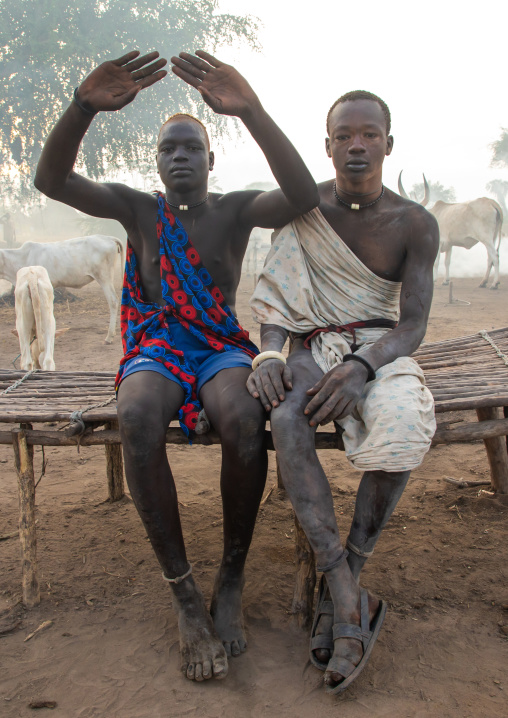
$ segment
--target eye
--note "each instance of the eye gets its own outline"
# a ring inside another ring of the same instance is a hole
[[[344,141],[348,139],[350,137],[346,135],[338,135],[336,138],[337,141]]]

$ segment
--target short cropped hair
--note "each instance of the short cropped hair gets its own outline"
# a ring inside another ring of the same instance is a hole
[[[194,121],[200,125],[204,132],[209,149],[210,147],[210,142],[209,137],[206,126],[198,118],[186,113],[175,113],[168,118],[163,124],[160,128],[159,134],[166,125],[170,122],[174,120],[185,119],[189,119]]]
[[[385,118],[387,135],[390,133],[391,125],[391,116],[390,111],[386,103],[378,96],[370,92],[362,90],[357,90],[346,93],[334,102],[329,111],[327,116],[326,125],[327,132],[329,135],[329,124],[331,115],[333,111],[338,104],[350,101],[363,100],[370,100],[378,103],[382,110]]]

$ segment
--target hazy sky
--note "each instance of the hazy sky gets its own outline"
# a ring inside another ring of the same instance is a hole
[[[390,106],[395,143],[392,155],[385,162],[385,184],[395,189],[398,172],[403,168],[406,188],[421,180],[422,171],[429,178],[455,188],[459,202],[486,194],[485,184],[496,176],[508,180],[508,172],[490,168],[490,143],[499,137],[502,126],[508,127],[508,95],[506,88],[508,53],[504,40],[508,34],[508,3],[502,0],[471,3],[446,0],[417,3],[397,0],[351,2],[322,0],[279,2],[275,0],[221,0],[221,11],[255,15],[260,19],[260,54],[245,47],[220,48],[216,56],[233,64],[248,78],[265,106],[295,144],[318,182],[333,176],[331,164],[324,152],[325,120],[328,109],[336,98],[348,90],[367,89],[381,96]],[[273,179],[262,155],[246,132],[218,153],[215,173],[224,191],[241,188],[251,181]]]

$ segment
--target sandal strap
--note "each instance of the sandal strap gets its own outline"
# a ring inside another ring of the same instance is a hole
[[[334,614],[334,609],[333,602],[328,600],[327,601],[323,601],[318,607],[318,615],[329,615],[333,616]]]
[[[310,650],[322,649],[326,649],[333,653],[334,646],[332,638],[329,634],[319,634],[311,638],[310,645]]]
[[[344,560],[346,560],[349,554],[348,550],[343,550],[342,554],[340,555],[338,559],[331,563],[325,566],[317,566],[316,569],[318,572],[322,572],[324,573],[336,568],[342,564]]]

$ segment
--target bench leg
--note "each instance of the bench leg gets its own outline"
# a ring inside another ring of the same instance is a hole
[[[495,492],[502,494],[508,494],[508,457],[506,441],[505,437],[500,436],[484,439],[485,446],[490,467],[492,487]],[[499,418],[499,411],[497,407],[485,407],[476,409],[479,421],[490,420]]]
[[[108,500],[111,502],[119,501],[124,495],[123,461],[121,444],[106,444],[105,449],[107,469],[108,493]],[[118,430],[118,422],[114,421],[105,424],[105,430]]]
[[[20,514],[19,523],[19,534],[21,546],[22,568],[22,593],[24,605],[28,608],[32,608],[40,603],[40,591],[37,573],[37,547],[35,517],[35,486],[33,460],[33,446],[28,446],[24,429],[19,428],[12,431],[13,445],[18,481]]]
[[[297,570],[291,612],[299,626],[304,629],[308,629],[312,626],[314,593],[316,581],[315,559],[313,551],[309,544],[306,536],[296,516],[295,517],[295,550]]]

